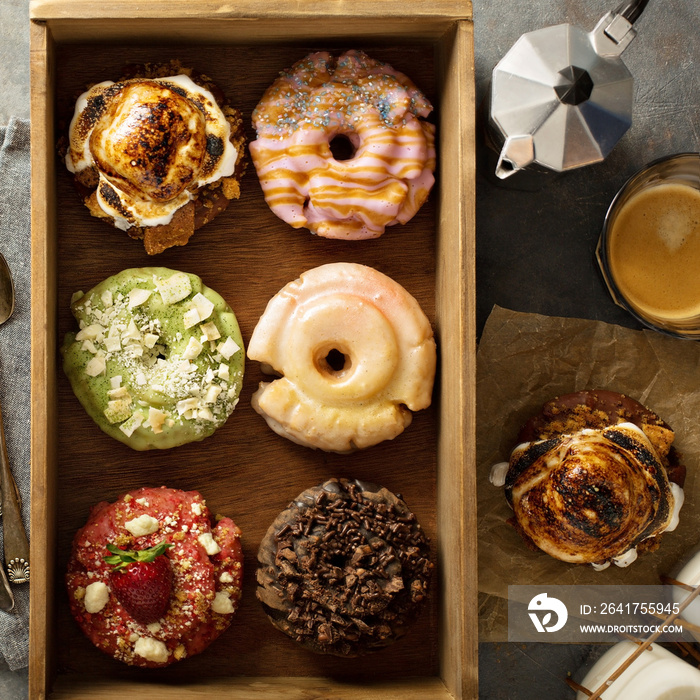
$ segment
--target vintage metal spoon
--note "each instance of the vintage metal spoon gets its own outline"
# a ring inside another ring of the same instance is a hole
[[[5,559],[9,581],[13,583],[22,583],[29,580],[29,545],[21,517],[19,492],[11,472],[2,422],[2,413],[0,408],[0,487],[2,494],[2,519]],[[9,319],[14,309],[14,287],[10,270],[4,258],[0,253],[0,326]],[[4,588],[5,581],[0,581],[0,589]]]

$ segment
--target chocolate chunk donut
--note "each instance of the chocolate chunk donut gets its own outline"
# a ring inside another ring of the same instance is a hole
[[[403,636],[426,600],[433,566],[430,560],[429,543],[416,518],[400,497],[379,486],[345,479],[331,479],[323,484],[305,491],[278,516],[267,531],[258,551],[257,595],[273,625],[311,651],[339,656],[352,657],[383,648]]]

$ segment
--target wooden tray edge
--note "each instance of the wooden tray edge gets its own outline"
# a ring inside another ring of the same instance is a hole
[[[440,479],[439,494],[441,501],[440,532],[446,532],[445,524],[456,529],[450,538],[441,538],[441,556],[457,547],[462,553],[453,566],[442,570],[442,594],[451,591],[449,605],[442,606],[441,679],[429,679],[440,694],[422,697],[477,697],[477,602],[476,567],[467,563],[476,561],[476,520],[473,441],[475,420],[474,188],[473,27],[470,21],[454,22],[440,43],[443,66],[445,95],[440,107],[442,118],[442,151],[451,155],[440,164],[440,228],[453,232],[440,238],[448,244],[441,249],[449,263],[437,267],[437,324],[442,328],[458,328],[458,339],[441,358],[444,376],[462,376],[462,382],[443,383],[440,399],[442,416],[449,416],[449,426],[441,432],[438,462],[451,465],[449,477]],[[51,601],[48,592],[53,590],[53,541],[50,525],[58,515],[49,496],[56,482],[55,439],[48,427],[55,412],[55,317],[56,303],[55,234],[52,230],[54,178],[53,169],[45,167],[53,151],[52,74],[53,41],[50,24],[31,22],[32,127],[32,367],[32,534],[32,618],[30,626],[30,698],[46,698],[53,674],[51,652]],[[299,679],[284,679],[287,690]],[[457,289],[461,303],[454,303]]]

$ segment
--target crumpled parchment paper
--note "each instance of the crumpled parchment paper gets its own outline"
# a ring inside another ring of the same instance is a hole
[[[653,331],[637,331],[596,321],[527,314],[494,307],[483,331],[477,355],[477,463],[480,618],[480,641],[507,641],[507,585],[659,585],[659,575],[668,573],[700,540],[700,481],[697,476],[700,447],[700,342],[672,338]],[[657,551],[643,554],[628,568],[613,566],[599,573],[588,566],[568,564],[529,549],[507,520],[513,514],[505,499],[503,488],[494,487],[488,480],[492,464],[507,461],[520,426],[554,396],[586,389],[606,389],[627,394],[653,410],[675,430],[675,444],[687,469],[685,496],[678,529],[663,536]]]

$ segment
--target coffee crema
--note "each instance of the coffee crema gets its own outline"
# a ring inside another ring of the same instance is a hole
[[[608,233],[607,254],[610,272],[620,293],[642,316],[673,320],[685,319],[700,315],[700,190],[686,184],[666,182],[646,188],[634,194],[621,207]]]

